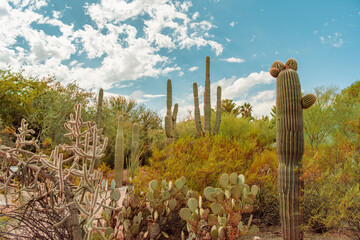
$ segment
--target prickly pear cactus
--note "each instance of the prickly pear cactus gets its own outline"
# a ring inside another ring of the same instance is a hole
[[[160,184],[155,180],[151,181],[149,184],[149,191],[147,194],[147,199],[150,204],[151,213],[151,217],[149,220],[148,232],[151,236],[155,238],[162,234],[166,238],[168,238],[168,231],[169,225],[173,225],[170,222],[179,224],[180,220],[179,215],[180,206],[184,203],[186,198],[188,194],[188,188],[185,184],[187,178],[183,177],[175,181],[175,185],[171,180],[168,184],[164,179]]]
[[[136,239],[141,233],[142,235],[141,229],[144,224],[144,219],[150,215],[150,211],[146,207],[146,205],[137,195],[131,194],[125,196],[121,210],[118,216],[118,221],[119,219],[118,225],[123,224],[123,236],[125,240],[132,239]]]
[[[218,134],[220,128],[221,118],[221,88],[219,85],[217,88],[217,98],[216,117],[214,126],[211,132],[211,110],[210,87],[210,57],[207,56],[206,59],[205,85],[204,102],[204,128],[202,125],[200,114],[199,102],[197,82],[193,83],[194,106],[195,122],[195,126],[197,131],[200,136],[204,136],[208,132],[214,134]]]
[[[165,118],[165,133],[167,138],[166,143],[167,145],[173,142],[174,137],[174,133],[176,122],[178,109],[178,105],[177,102],[174,106],[173,112],[171,109],[172,107],[172,88],[171,81],[169,78],[167,81],[167,106],[167,110]]]
[[[303,123],[302,110],[308,108],[316,102],[316,96],[309,94],[302,97],[301,92],[301,88],[297,72],[297,63],[295,59],[289,59],[285,65],[279,61],[275,61],[270,69],[270,73],[273,77],[277,77],[276,86],[276,139],[277,145],[276,149],[279,163],[278,174],[278,188],[280,199],[280,211],[283,234],[284,239],[289,239],[294,240],[304,238],[300,229],[302,221],[302,215],[300,209],[301,185],[300,176],[301,160],[304,150]]]
[[[200,240],[202,236],[210,235],[208,236],[212,239],[228,239],[232,240],[248,234],[256,233],[258,229],[255,225],[251,225],[252,219],[252,214],[246,225],[245,225],[242,220],[243,213],[251,213],[253,210],[253,206],[256,196],[260,189],[255,185],[250,188],[245,182],[245,178],[242,174],[238,175],[235,172],[230,175],[224,173],[220,178],[220,182],[221,188],[206,187],[204,190],[205,199],[211,202],[210,209],[202,209],[202,199],[200,196],[198,201],[194,198],[190,198],[188,201],[188,208],[183,208],[180,212],[180,217],[187,222],[187,227],[190,235]],[[209,233],[203,230],[205,229],[211,229]]]

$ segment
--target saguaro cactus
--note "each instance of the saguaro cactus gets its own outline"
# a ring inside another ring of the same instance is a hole
[[[96,117],[96,124],[98,129],[102,128],[101,127],[102,112],[103,98],[103,90],[104,89],[100,88],[98,98],[97,112]]]
[[[301,98],[301,88],[297,71],[297,62],[293,59],[289,59],[285,65],[279,61],[275,61],[270,69],[270,73],[273,77],[277,77],[276,86],[276,143],[277,141],[276,150],[279,164],[278,171],[278,189],[280,200],[280,213],[283,236],[284,240],[293,240],[302,239],[303,235],[300,226],[302,222],[302,215],[299,207],[300,202],[302,182],[300,180],[300,176],[301,160],[304,150],[303,123],[302,110],[308,108],[315,103],[317,97],[312,94],[308,94]]]
[[[119,116],[118,119],[117,132],[115,146],[115,157],[114,161],[115,169],[115,179],[117,187],[121,187],[123,182],[123,176],[124,156],[124,140],[123,127],[124,121],[123,116]]]
[[[202,122],[201,122],[199,105],[198,90],[197,84],[195,81],[193,84],[194,103],[195,121],[196,130],[200,136],[204,136],[206,132],[210,133],[217,134],[219,131],[221,120],[221,88],[219,85],[217,88],[217,98],[216,117],[214,127],[212,132],[211,131],[211,111],[210,88],[210,57],[207,56],[206,59],[205,85],[204,102],[204,129],[202,126]]]
[[[125,160],[124,153],[124,121],[123,116],[118,116],[118,123],[116,139],[115,146],[115,158],[114,156],[115,173],[114,171],[115,176],[116,186],[121,187],[123,183],[123,174],[124,158]],[[132,177],[134,173],[138,166],[139,144],[139,125],[134,122],[132,130],[132,140],[130,149],[131,153],[130,158],[127,158],[128,172],[128,177]]]
[[[136,123],[133,124],[132,132],[132,136],[131,153],[131,160],[130,164],[132,169],[131,173],[133,174],[133,173],[136,169],[138,167],[139,149],[139,125]]]
[[[167,108],[167,112],[165,118],[165,131],[167,139],[166,144],[170,144],[173,141],[174,137],[174,131],[176,123],[178,109],[178,105],[177,102],[174,106],[173,112],[171,109],[172,107],[172,88],[171,81],[169,78],[167,81],[167,102],[166,100]]]

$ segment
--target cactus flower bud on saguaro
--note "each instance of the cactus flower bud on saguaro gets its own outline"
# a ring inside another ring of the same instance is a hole
[[[297,62],[293,59],[289,59],[285,65],[279,61],[275,61],[270,69],[270,73],[273,77],[277,77],[276,86],[276,150],[279,164],[278,173],[278,189],[280,201],[280,213],[283,236],[284,240],[292,240],[303,239],[303,235],[301,230],[302,216],[300,209],[301,185],[300,176],[301,160],[304,150],[303,123],[302,110],[308,108],[315,103],[317,97],[312,94],[301,96],[301,88],[297,71]]]

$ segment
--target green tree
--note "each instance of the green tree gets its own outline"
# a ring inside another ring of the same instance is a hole
[[[242,117],[247,118],[251,119],[249,120],[253,119],[252,114],[251,116],[252,111],[252,107],[253,108],[250,103],[244,103],[244,104],[240,106],[240,112],[242,116]]]
[[[270,120],[272,128],[275,128],[276,126],[276,106],[274,105],[271,109],[270,116],[271,114],[271,120]]]
[[[161,128],[162,118],[155,112],[147,108],[143,104],[139,104],[133,99],[129,99],[122,96],[111,96],[111,97],[104,99],[103,114],[105,133],[105,135],[109,137],[109,143],[106,151],[107,155],[104,160],[108,165],[113,166],[114,149],[117,121],[117,117],[121,115],[124,117],[124,145],[125,149],[124,151],[125,159],[130,157],[130,152],[132,125],[134,123],[138,123],[140,128],[139,144],[140,148],[140,160],[147,159],[151,154],[151,150],[153,142],[163,138],[163,131],[159,131]]]
[[[21,122],[21,118],[26,118],[32,113],[33,109],[33,101],[39,96],[45,92],[48,88],[48,84],[54,80],[52,78],[39,80],[38,78],[31,77],[27,77],[23,76],[23,72],[12,72],[10,68],[6,70],[0,70],[0,113],[2,117],[4,125],[19,127]]]
[[[240,108],[238,105],[236,108],[236,103],[231,99],[223,99],[221,103],[222,112],[229,113],[231,113],[237,116],[240,114]]]
[[[337,88],[331,87],[326,88],[322,87],[317,87],[319,88],[315,88],[314,93],[317,97],[317,100],[313,106],[308,110],[303,112],[304,116],[304,136],[310,145],[312,149],[317,149],[323,143],[330,143],[332,138],[331,137],[337,120],[333,118],[337,116],[334,110],[334,105],[336,97],[337,92]]]
[[[74,110],[74,104],[81,104],[83,107],[83,116],[84,120],[95,120],[86,110],[89,106],[89,101],[93,96],[93,94],[81,88],[74,82],[64,86],[59,82],[53,81],[48,83],[48,89],[34,99],[32,105],[33,112],[29,113],[28,120],[32,127],[38,131],[41,140],[50,139],[55,144],[56,144],[69,140],[64,136],[65,130],[63,127],[64,123],[69,120],[69,116]]]

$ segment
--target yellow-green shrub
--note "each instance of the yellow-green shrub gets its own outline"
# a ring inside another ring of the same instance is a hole
[[[341,135],[338,135],[333,143],[327,146],[322,146],[312,158],[303,158],[303,178],[305,187],[304,189],[303,210],[307,226],[311,227],[318,231],[326,231],[332,229],[336,229],[337,231],[347,235],[352,239],[360,239],[360,166],[359,147],[357,143],[352,141]]]

